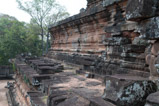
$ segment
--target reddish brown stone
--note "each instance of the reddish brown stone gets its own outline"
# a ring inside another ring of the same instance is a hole
[[[131,33],[132,32],[126,31],[125,31],[122,33],[124,37],[130,37]]]
[[[149,65],[151,61],[151,54],[148,54],[146,57],[146,63]]]
[[[150,64],[149,65],[150,71],[150,75],[153,76],[159,76],[159,72],[158,74],[157,70],[155,66],[156,58],[154,55],[151,55]]]
[[[153,55],[157,56],[159,52],[159,41],[156,41],[153,45],[151,51]]]
[[[133,41],[134,39],[134,38],[139,36],[139,33],[134,32],[133,31],[130,35],[132,39]]]

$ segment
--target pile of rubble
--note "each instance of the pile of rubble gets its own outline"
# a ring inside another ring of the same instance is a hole
[[[21,105],[25,102],[26,106],[30,105],[35,106],[62,106],[66,105],[73,106],[104,106],[102,105],[111,106],[115,106],[111,102],[105,101],[102,97],[104,90],[103,82],[95,79],[89,79],[85,77],[87,76],[77,75],[75,71],[80,68],[77,67],[69,66],[65,64],[62,64],[53,60],[46,58],[34,58],[30,57],[18,56],[14,61],[14,63],[16,67],[16,81],[14,87],[15,85],[14,91],[15,89],[14,95],[16,95],[16,100],[14,101],[20,101],[19,105]],[[41,68],[42,66],[50,67],[45,69]],[[20,92],[21,96],[20,98],[18,92]],[[25,99],[22,102],[21,99]],[[43,70],[43,72],[40,71]]]

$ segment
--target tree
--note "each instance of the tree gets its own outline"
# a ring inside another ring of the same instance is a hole
[[[25,31],[24,24],[26,23],[20,22],[14,18],[9,17],[5,16],[6,17],[1,17],[0,20],[0,30],[1,28],[0,33],[0,64],[6,64],[8,63],[8,59],[11,58],[16,57],[14,56],[20,53],[25,52],[25,47],[24,45],[26,32]]]
[[[38,35],[40,30],[38,26],[31,21],[30,24],[26,24],[26,33],[25,46],[27,47],[27,51],[33,54],[34,55],[41,56],[42,50],[40,49],[41,47],[41,41],[39,37],[40,36],[36,36]]]
[[[46,27],[45,31],[47,32],[46,36],[47,36],[46,51],[47,54],[48,51],[48,49],[50,45],[49,37],[50,39],[50,34],[48,30],[48,27],[53,24],[56,24],[57,22],[62,20],[68,17],[69,17],[69,13],[67,12],[65,12],[65,8],[62,8],[58,7],[58,11],[55,11],[57,12],[51,15],[46,17],[45,24],[45,29]]]
[[[55,0],[35,0],[24,2],[21,0],[15,0],[18,2],[19,8],[23,10],[29,14],[32,18],[32,19],[39,27],[41,31],[40,30],[40,34],[42,39],[42,54],[44,54],[44,36],[46,35],[48,40],[49,36],[48,29],[48,26],[51,23],[57,22],[56,20],[64,19],[62,18],[65,17],[69,15],[66,11],[64,7],[59,5],[60,4],[57,4]],[[53,18],[52,20],[51,17]],[[53,17],[51,16],[55,16]]]
[[[7,65],[8,63],[8,59],[15,58],[15,57],[17,54],[26,53],[32,53],[33,55],[37,55],[37,56],[41,55],[41,51],[40,47],[41,45],[41,41],[38,36],[35,35],[39,32],[38,29],[37,25],[29,24],[27,24],[23,22],[19,22],[16,18],[8,16],[9,15],[1,15],[0,18],[0,65]]]

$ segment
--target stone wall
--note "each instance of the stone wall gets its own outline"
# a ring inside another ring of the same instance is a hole
[[[125,0],[88,0],[88,6],[86,10],[76,15],[66,19],[60,22],[55,25],[51,25],[49,29],[52,35],[52,47],[48,55],[56,59],[65,61],[76,64],[83,65],[85,70],[92,71],[98,74],[115,74],[122,73],[126,74],[128,73],[137,74],[141,75],[141,70],[144,75],[148,76],[149,68],[145,61],[145,51],[149,44],[147,40],[141,39],[140,36],[143,35],[145,28],[140,32],[141,27],[144,22],[140,22],[130,21],[129,20],[133,19],[140,20],[137,18],[131,18],[132,16],[130,11],[134,11],[132,10],[130,5],[131,1]]]
[[[4,77],[8,77],[8,78],[13,76],[14,72],[11,66],[0,66],[0,78]]]
[[[52,46],[46,57],[37,57],[25,55],[18,56],[13,62],[15,65],[16,71],[15,91],[19,91],[26,103],[30,105],[47,106],[62,106],[66,105],[71,106],[150,106],[159,105],[158,101],[159,89],[159,82],[158,78],[159,74],[159,23],[158,12],[159,0],[88,0],[87,9],[81,9],[79,14],[75,15],[57,23],[56,25],[51,25],[49,29],[52,41]]]
[[[60,22],[55,25],[50,26],[49,30],[52,36],[52,47],[48,53],[48,57],[63,61],[69,63],[71,63],[83,66],[83,71],[90,72],[93,76],[97,76],[101,78],[104,78],[106,86],[105,92],[103,96],[106,100],[110,101],[117,105],[128,106],[126,105],[136,106],[136,104],[144,105],[147,97],[151,93],[156,92],[159,84],[156,84],[159,74],[159,9],[159,0],[88,0],[87,8],[76,15],[68,18]],[[143,90],[150,86],[150,90]],[[143,85],[148,82],[148,86]],[[130,94],[127,98],[126,94]],[[136,91],[136,94],[132,93]],[[140,92],[144,92],[141,95]],[[129,88],[130,92],[127,91]],[[147,99],[148,101],[152,100]]]
[[[93,71],[99,74],[114,74],[123,73],[125,74],[129,73],[133,74],[143,72],[144,75],[149,76],[148,74],[151,70],[151,76],[157,76],[159,75],[156,68],[158,67],[158,60],[156,60],[158,55],[158,43],[159,33],[158,26],[159,21],[158,17],[159,13],[158,4],[159,4],[157,0],[148,1],[148,0],[95,0],[88,0],[87,9],[78,14],[68,18],[60,22],[55,25],[51,25],[49,29],[52,35],[52,47],[48,55],[56,59],[65,61],[81,65],[84,65],[84,69],[88,70]]]

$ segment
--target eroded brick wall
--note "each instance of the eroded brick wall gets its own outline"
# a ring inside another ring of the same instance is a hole
[[[159,31],[158,4],[158,0],[96,0],[87,0],[88,4],[86,10],[76,15],[66,19],[50,27],[49,29],[52,35],[52,47],[48,55],[49,56],[55,59],[62,60],[72,63],[80,65],[84,65],[84,69],[88,70],[95,73],[103,75],[118,74],[129,74],[142,76],[146,77],[150,75],[153,76],[158,76],[158,59],[159,43],[158,45]]]

